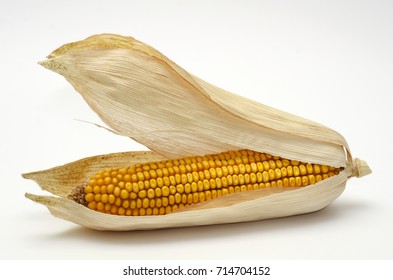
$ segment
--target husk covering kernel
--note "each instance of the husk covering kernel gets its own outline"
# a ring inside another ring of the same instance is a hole
[[[209,84],[190,74],[153,48],[130,37],[108,34],[94,35],[82,41],[64,45],[50,54],[41,65],[64,76],[84,98],[89,105],[115,133],[130,137],[148,147],[153,152],[133,152],[112,154],[88,158],[48,170],[24,174],[25,178],[35,180],[43,189],[53,193],[57,197],[26,194],[28,198],[47,206],[53,215],[93,229],[104,230],[133,230],[239,222],[301,214],[319,210],[327,206],[343,192],[347,179],[353,176],[361,177],[371,172],[366,163],[357,159],[353,161],[348,145],[343,137],[333,130],[316,123],[269,107],[228,92]],[[305,162],[327,165],[343,169],[339,174],[310,186],[297,189],[267,189],[229,195],[196,205],[186,211],[181,211],[162,216],[138,217],[122,217],[95,212],[67,197],[75,188],[87,182],[90,176],[99,170],[108,167],[130,166],[134,164],[188,156],[196,156],[238,149],[247,149]]]

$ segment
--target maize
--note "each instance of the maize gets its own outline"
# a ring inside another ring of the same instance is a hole
[[[314,212],[324,208],[341,195],[348,180],[353,177],[361,177],[372,173],[366,162],[353,158],[346,140],[341,134],[315,122],[292,115],[226,91],[206,82],[190,73],[150,46],[133,38],[112,34],[98,34],[81,41],[69,43],[53,51],[41,65],[64,76],[112,131],[118,134],[130,137],[154,152],[137,151],[88,157],[74,162],[46,170],[23,174],[23,178],[34,179],[42,188],[56,196],[26,194],[27,198],[46,206],[54,216],[97,230],[140,230],[254,221]],[[242,147],[250,149],[197,157],[185,157],[189,155],[203,155],[214,151],[239,150],[231,147]],[[266,154],[254,151],[262,148]],[[124,167],[101,170],[107,167]],[[115,215],[126,215],[132,217],[120,217]]]
[[[132,216],[162,215],[177,211],[189,205],[199,203],[237,192],[250,191],[265,188],[302,187],[316,183],[339,173],[340,169],[324,165],[310,164],[248,150],[238,150],[208,155],[140,164],[124,168],[105,169],[90,178],[90,182],[84,187],[82,203],[90,209],[109,214]]]

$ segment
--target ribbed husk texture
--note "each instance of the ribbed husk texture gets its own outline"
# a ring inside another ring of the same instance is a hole
[[[238,222],[286,216],[317,211],[328,205],[343,192],[347,178],[369,174],[370,170],[364,161],[353,160],[347,143],[341,135],[333,130],[317,123],[272,108],[218,88],[190,74],[153,48],[132,38],[111,34],[94,35],[82,41],[64,45],[50,54],[46,60],[39,63],[43,66],[64,76],[82,96],[89,105],[110,128],[115,133],[127,136],[149,148],[152,152],[131,152],[92,157],[48,170],[24,174],[25,178],[33,179],[44,189],[49,191],[58,197],[27,194],[28,198],[43,204],[56,216],[90,228],[102,230],[123,230],[146,229]],[[95,212],[67,198],[72,189],[83,184],[98,170],[107,167],[129,166],[136,163],[188,156],[196,156],[238,149],[247,149],[279,156],[290,159],[342,168],[340,174],[313,185],[299,189],[262,190],[230,195],[209,201],[169,215],[144,217],[122,217]]]

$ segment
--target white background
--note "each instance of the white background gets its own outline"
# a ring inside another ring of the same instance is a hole
[[[1,1],[0,16],[0,119],[1,123],[0,154],[1,164],[0,259],[376,259],[393,259],[393,227],[392,138],[393,42],[393,2],[389,1],[104,1]],[[145,148],[131,140],[76,120],[101,122],[80,96],[62,77],[39,66],[37,62],[62,44],[104,32],[109,32],[132,36],[156,48],[188,71],[218,86],[269,105],[322,123],[342,133],[350,145],[354,156],[367,160],[373,171],[372,175],[359,179],[350,179],[344,193],[327,209],[313,214],[249,223],[139,232],[99,232],[90,230],[53,217],[46,208],[25,198],[24,192],[43,193],[35,183],[21,178],[21,173],[49,168],[92,155],[131,150],[140,150]]]

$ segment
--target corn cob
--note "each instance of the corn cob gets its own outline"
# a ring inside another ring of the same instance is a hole
[[[243,222],[295,215],[317,211],[324,208],[341,195],[349,178],[364,176],[372,172],[364,161],[354,158],[344,137],[334,130],[309,120],[283,112],[218,88],[189,73],[152,47],[132,38],[113,34],[102,34],[89,37],[82,41],[67,44],[53,51],[41,65],[64,76],[114,133],[130,137],[148,148],[150,152],[129,152],[95,156],[46,170],[24,174],[24,178],[33,179],[45,190],[56,196],[26,195],[29,199],[45,205],[57,217],[97,230],[133,230]]]
[[[176,160],[170,160],[140,164],[124,168],[105,169],[92,176],[88,185],[83,187],[82,198],[75,197],[90,209],[105,213],[132,216],[159,215],[167,214],[180,210],[189,205],[206,201],[237,192],[250,191],[264,188],[301,187],[307,186],[338,174],[341,169],[317,164],[308,164],[271,155],[247,150],[238,150],[198,157],[188,157]]]

